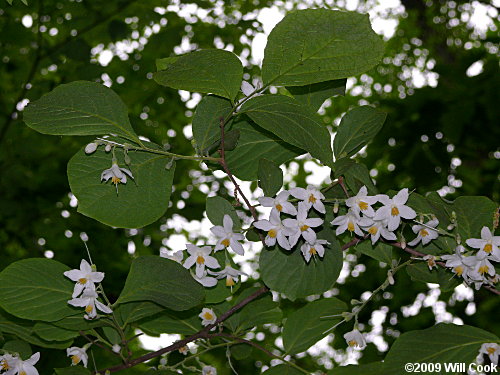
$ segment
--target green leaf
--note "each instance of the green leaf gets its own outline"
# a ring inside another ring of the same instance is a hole
[[[160,67],[165,69],[154,74],[154,78],[156,82],[162,85],[178,89],[203,93],[210,93],[224,97],[231,100],[235,98],[240,89],[242,80],[243,70],[241,62],[237,56],[231,52],[217,49],[208,49],[193,52],[168,61],[164,59],[160,61]]]
[[[114,134],[136,142],[138,138],[129,121],[127,108],[118,95],[112,90],[101,84],[84,81],[77,81],[71,83],[58,86],[51,92],[43,96],[39,100],[32,102],[25,108],[23,116],[25,123],[35,130],[43,134],[60,135],[97,135]]]
[[[194,313],[190,311],[188,312],[176,313],[172,311],[165,311],[157,316],[138,322],[138,327],[149,335],[159,335],[165,333],[176,334],[191,335],[202,329],[201,320],[198,316],[199,312]]]
[[[56,375],[89,375],[92,373],[88,369],[82,366],[70,366],[72,367],[62,368],[58,368],[54,369]]]
[[[265,197],[272,197],[280,190],[283,185],[283,173],[280,167],[271,161],[266,159],[260,159],[259,162],[258,177],[259,175],[259,186],[263,189]]]
[[[270,368],[263,373],[261,374],[264,375],[303,375],[304,373],[292,367],[285,364],[281,364]]]
[[[134,259],[124,287],[117,302],[122,303],[137,301],[150,301],[176,311],[180,311],[187,310],[201,303],[204,297],[204,290],[202,286],[193,279],[189,271],[174,261],[156,256],[142,256]]]
[[[67,301],[72,299],[73,283],[63,275],[63,272],[68,271],[69,267],[55,260],[39,258],[32,258],[15,262],[6,267],[0,274],[0,306],[9,313],[17,317],[25,319],[47,321],[56,321],[68,316],[78,314],[78,310],[68,305]]]
[[[342,301],[336,298],[329,298],[314,301],[295,311],[288,316],[283,328],[283,344],[287,354],[293,355],[306,350],[327,335],[326,331],[332,327],[342,319],[341,317],[331,318],[322,318],[329,315],[337,315],[347,310],[347,305]]]
[[[356,245],[355,250],[361,253],[379,261],[390,265],[392,263],[393,255],[392,250],[392,246],[379,242],[375,245],[372,245],[370,240],[368,239]]]
[[[498,342],[499,338],[493,334],[475,327],[464,325],[445,324],[441,323],[427,329],[412,331],[404,333],[398,338],[392,346],[384,361],[384,374],[391,375],[399,375],[405,373],[403,366],[406,363],[471,363],[475,359],[482,344],[490,342]],[[440,374],[445,374],[444,365]]]
[[[41,338],[48,341],[65,341],[70,340],[76,337],[80,336],[79,332],[74,330],[68,330],[57,326],[51,323],[43,322],[36,322],[33,328],[33,332]],[[83,330],[83,326],[81,329]]]
[[[18,340],[10,340],[12,341],[8,341],[4,344],[3,349],[11,353],[18,353],[21,358],[21,359],[25,360],[29,358],[32,354],[32,350],[30,345],[24,341]]]
[[[271,132],[291,145],[301,148],[307,151],[314,157],[319,159],[324,165],[333,166],[333,157],[331,147],[331,139],[330,134],[318,119],[316,114],[307,107],[301,104],[291,97],[280,95],[263,95],[251,99],[242,106],[241,112],[246,114],[258,125]]]
[[[452,210],[456,212],[458,233],[459,233],[462,239],[475,238],[480,238],[480,232],[483,226],[487,226],[491,229],[493,224],[495,212],[498,210],[498,205],[486,197],[476,196],[460,196],[453,203]]]
[[[79,314],[77,315],[69,316],[57,321],[51,322],[51,324],[57,327],[62,328],[67,330],[78,331],[82,330],[84,331],[99,327],[106,325],[106,323],[104,319],[90,320],[84,319],[84,314]]]
[[[173,56],[165,58],[157,59],[156,60],[156,65],[157,71],[165,70],[177,60],[178,60],[180,56]]]
[[[331,228],[326,228],[318,234],[318,238],[328,240],[331,244],[325,248],[325,254],[323,259],[313,259],[307,264],[298,248],[291,252],[287,251],[283,251],[275,247],[271,249],[263,249],[261,253],[259,261],[261,276],[264,282],[270,289],[285,294],[288,299],[292,300],[314,294],[320,294],[332,288],[340,273],[342,266],[343,255],[339,245]]]
[[[371,28],[368,16],[353,12],[337,11],[322,9],[308,9],[288,13],[285,17],[271,32],[265,49],[262,70],[263,83],[278,86],[302,86],[315,83],[350,77],[364,72],[377,65],[383,54],[384,50],[383,41]]]
[[[441,289],[444,291],[448,291],[452,290],[456,287],[462,283],[462,279],[457,277],[452,273],[439,267],[429,270],[427,263],[423,263],[411,264],[405,267],[408,274],[413,280],[428,283],[432,283],[439,284]]]
[[[231,356],[233,357],[237,360],[239,361],[248,358],[252,353],[252,346],[242,343],[243,344],[238,344],[230,346]]]
[[[13,0],[7,0],[8,4],[11,5],[12,5]]]
[[[129,151],[131,162],[130,167],[125,164],[122,152],[116,152],[119,166],[127,168],[132,172],[134,179],[128,178],[126,184],[118,184],[118,195],[114,184],[110,181],[101,183],[101,172],[111,167],[111,156],[101,145],[97,151],[90,155],[86,155],[83,148],[71,158],[68,164],[68,178],[71,190],[78,200],[78,212],[113,227],[130,228],[138,228],[152,223],[161,217],[167,209],[170,197],[175,169],[175,163],[168,171],[165,166],[169,159],[163,156],[139,151]]]
[[[237,229],[241,228],[241,222],[234,208],[229,201],[224,198],[217,196],[207,198],[206,205],[206,210],[207,216],[212,223],[212,224],[222,226],[223,224],[223,218],[226,214],[230,216],[233,222],[233,229]]]
[[[340,123],[334,140],[333,147],[336,158],[348,157],[353,155],[375,137],[382,127],[385,121],[387,114],[379,111],[369,106],[356,107],[345,114]]]
[[[164,308],[157,304],[152,302],[146,301],[140,302],[135,302],[120,304],[115,311],[115,315],[120,318],[121,324],[126,325],[161,312],[164,311]]]
[[[345,95],[346,79],[339,79],[302,86],[296,86],[286,87],[287,89],[297,101],[307,106],[314,111],[318,111],[325,100],[333,96],[340,95]]]
[[[368,193],[373,195],[377,194],[378,191],[371,178],[367,167],[363,164],[358,163],[351,159],[347,158],[342,158],[338,160],[334,163],[335,171],[335,176],[343,175],[345,179],[347,185],[352,192],[356,194],[363,185],[367,187]]]

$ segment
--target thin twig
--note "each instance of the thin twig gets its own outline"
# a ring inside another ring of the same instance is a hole
[[[348,199],[350,196],[344,183],[344,179],[343,176],[339,176],[338,181],[339,184],[347,197]]]
[[[114,352],[108,347],[99,343],[99,342],[97,339],[95,340],[91,338],[82,331],[80,329],[79,334],[82,336],[86,339],[92,344],[97,346],[108,351],[114,355],[117,356],[119,356],[120,355]]]

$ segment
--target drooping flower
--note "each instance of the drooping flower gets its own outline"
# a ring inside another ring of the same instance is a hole
[[[426,245],[432,240],[438,238],[439,235],[437,230],[432,228],[436,228],[439,223],[438,219],[433,219],[424,224],[413,225],[412,228],[413,232],[417,234],[417,237],[412,241],[407,244],[413,247],[421,241],[422,245]]]
[[[202,285],[206,287],[212,287],[216,285],[218,281],[217,280],[216,278],[208,276],[208,274],[207,270],[204,270],[202,275],[203,276],[199,277],[195,274],[196,275],[193,275],[194,280],[198,282]]]
[[[376,203],[379,199],[375,196],[367,196],[367,190],[366,186],[362,186],[356,196],[348,198],[345,203],[354,212],[359,216],[360,213],[364,213],[362,214],[369,217],[373,217],[375,213],[371,205]]]
[[[241,275],[245,275],[245,273],[236,269],[232,268],[230,265],[226,265],[226,266],[222,271],[212,272],[209,273],[216,275],[218,279],[226,278],[226,286],[232,287],[233,286],[238,282],[240,274]]]
[[[223,226],[215,226],[210,229],[212,232],[218,239],[217,243],[213,251],[221,250],[225,248],[230,248],[236,253],[240,255],[244,255],[244,248],[239,241],[244,240],[244,236],[240,233],[233,233],[233,221],[229,215],[225,214],[223,218]]]
[[[217,369],[211,366],[204,366],[202,369],[202,375],[217,375]]]
[[[280,246],[286,250],[290,250],[291,248],[290,244],[286,236],[288,236],[294,232],[289,229],[285,227],[280,219],[280,215],[278,211],[272,210],[270,214],[269,220],[264,219],[254,222],[253,225],[255,227],[262,230],[267,231],[267,235],[265,239],[265,244],[268,246],[274,246],[277,241]]]
[[[210,246],[199,247],[191,244],[187,244],[187,250],[190,255],[185,261],[183,266],[188,269],[192,267],[196,263],[196,276],[200,279],[203,275],[203,271],[205,270],[205,266],[212,269],[221,268],[216,258],[209,255],[212,250]]]
[[[112,313],[112,310],[107,306],[97,300],[98,295],[95,290],[89,289],[84,289],[82,295],[78,298],[74,298],[67,303],[76,307],[85,307],[85,313],[86,311],[85,319],[92,319],[97,317],[97,313],[96,308],[101,311],[107,314]]]
[[[492,260],[500,262],[500,236],[494,236],[488,227],[484,226],[481,230],[481,239],[472,238],[465,241],[470,247],[480,249],[476,255],[482,257],[490,256]]]
[[[314,186],[308,185],[306,189],[298,187],[290,189],[291,195],[298,199],[302,200],[306,205],[308,211],[312,207],[316,210],[321,213],[326,213],[325,208],[323,202],[322,204],[322,199],[325,199],[324,195],[318,190]]]
[[[203,308],[201,314],[200,312],[199,316],[202,320],[202,324],[203,326],[207,326],[211,324],[213,324],[217,321],[217,317],[213,310],[209,308]]]
[[[38,371],[34,366],[38,361],[40,357],[40,353],[38,352],[33,354],[30,358],[24,361],[19,358],[15,357],[9,362],[9,369],[2,375],[39,375]]]
[[[323,245],[329,245],[328,241],[320,239],[316,239],[316,241],[311,244],[306,241],[301,247],[301,251],[304,257],[306,262],[309,263],[310,259],[315,255],[319,255],[318,256],[323,258],[325,250]]]
[[[282,221],[285,227],[289,228],[292,233],[289,236],[289,241],[291,246],[293,247],[301,236],[309,243],[314,243],[316,240],[316,234],[312,228],[318,227],[323,224],[323,219],[319,218],[307,218],[308,210],[307,203],[299,202],[298,207],[298,211],[296,219],[288,218]]]
[[[375,212],[374,220],[388,220],[388,231],[394,231],[400,224],[401,218],[412,219],[416,217],[416,212],[411,208],[405,205],[409,196],[408,189],[406,188],[400,191],[391,199],[385,195],[378,195],[378,200],[384,205]]]
[[[361,218],[354,212],[350,208],[346,215],[341,215],[335,218],[331,223],[332,225],[336,225],[338,226],[336,230],[336,235],[339,235],[343,233],[347,230],[352,233],[353,232],[360,236],[364,235],[359,226],[368,226],[374,221],[369,218],[365,217]]]
[[[474,273],[478,274],[482,280],[487,274],[493,276],[497,273],[493,265],[489,261],[486,257],[483,258],[476,255],[474,256],[463,257],[463,263],[470,267]],[[478,277],[471,274],[471,278],[478,280]]]
[[[366,347],[366,342],[364,336],[356,329],[354,329],[354,330],[347,333],[343,336],[349,346],[354,348],[363,349]]]
[[[88,355],[86,352],[86,348],[84,347],[81,348],[77,347],[71,347],[66,349],[67,353],[67,356],[70,356],[72,361],[72,366],[82,362],[84,367],[87,367],[88,359]]]
[[[94,283],[98,283],[102,281],[105,275],[103,272],[95,272],[90,264],[84,259],[82,259],[80,265],[80,269],[74,269],[69,271],[65,271],[63,274],[71,280],[76,282],[72,296],[74,298],[80,295],[82,291],[86,288],[93,290],[95,290],[95,286]]]
[[[277,194],[276,198],[264,197],[258,198],[259,203],[264,207],[273,207],[272,210],[276,210],[280,213],[283,212],[292,215],[296,215],[297,211],[292,203],[288,202],[288,198],[291,192],[284,190]]]
[[[106,182],[111,178],[112,183],[115,184],[116,190],[118,194],[118,184],[121,183],[126,184],[127,180],[127,174],[130,178],[134,179],[131,171],[125,168],[120,168],[115,160],[112,161],[112,167],[103,171],[101,175],[101,180]]]
[[[483,343],[479,351],[479,353],[488,355],[488,356],[490,360],[493,364],[498,365],[498,361],[500,353],[500,345],[496,343]]]
[[[373,220],[370,218],[365,218],[364,222],[362,226],[363,229],[370,234],[372,244],[378,241],[381,235],[385,239],[391,241],[395,241],[397,238],[395,234],[387,229],[387,220]]]

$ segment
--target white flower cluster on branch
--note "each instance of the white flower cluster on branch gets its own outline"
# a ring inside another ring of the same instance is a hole
[[[6,354],[0,356],[0,372],[4,375],[39,375],[38,370],[34,366],[40,358],[40,354],[41,353],[37,352],[28,359],[23,361],[20,357],[16,355]]]

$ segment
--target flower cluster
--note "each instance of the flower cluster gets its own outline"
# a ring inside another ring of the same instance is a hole
[[[75,269],[64,272],[64,275],[70,279],[76,282],[72,296],[72,299],[68,301],[68,304],[77,307],[85,307],[85,319],[93,319],[97,317],[97,309],[107,314],[112,313],[112,310],[107,306],[97,300],[98,296],[96,289],[95,283],[100,283],[104,277],[104,273],[96,271],[87,261],[83,259],[80,265],[80,269]]]
[[[182,264],[185,268],[189,269],[195,266],[195,270],[194,279],[206,287],[212,287],[216,285],[219,279],[226,279],[226,286],[233,287],[238,281],[240,275],[244,275],[244,273],[234,268],[229,264],[226,264],[224,269],[220,271],[213,271],[222,267],[216,258],[211,255],[213,250],[214,253],[220,250],[229,249],[240,255],[244,255],[244,249],[240,242],[245,238],[242,234],[233,230],[234,223],[230,216],[226,214],[223,218],[223,226],[215,226],[211,228],[212,233],[216,236],[217,242],[214,249],[210,246],[204,246],[200,247],[190,244],[186,244],[188,256],[184,261],[184,256],[183,251],[178,251],[172,254],[165,252],[160,252],[160,256],[170,259]]]
[[[16,355],[6,354],[0,356],[0,372],[2,372],[2,375],[39,375],[38,371],[34,366],[38,361],[41,353],[37,352],[28,359],[24,361]]]
[[[475,254],[471,254],[464,246],[460,245],[455,249],[455,254],[451,255],[444,255],[440,258],[446,261],[445,265],[450,268],[457,276],[462,277],[467,284],[473,284],[477,290],[484,284],[491,284],[494,280],[488,280],[487,275],[493,278],[497,277],[495,267],[491,262],[500,262],[500,236],[494,236],[488,227],[481,228],[481,238],[470,238],[465,241],[468,246],[474,249],[479,249]]]
[[[323,223],[323,219],[319,218],[312,218],[308,217],[311,208],[322,214],[326,212],[325,207],[322,201],[326,198],[320,191],[309,185],[306,189],[298,187],[288,190],[281,191],[275,198],[265,197],[259,198],[259,203],[265,207],[272,207],[269,218],[256,221],[253,225],[257,228],[267,232],[264,243],[268,246],[274,246],[277,242],[279,246],[287,250],[291,250],[297,243],[300,238],[303,238],[304,242],[301,246],[301,252],[308,263],[313,255],[324,256],[324,245],[328,245],[328,241],[317,238],[317,234],[313,228],[320,227]],[[288,201],[290,195],[299,200],[297,209],[292,203]],[[291,216],[281,220],[281,213]]]

